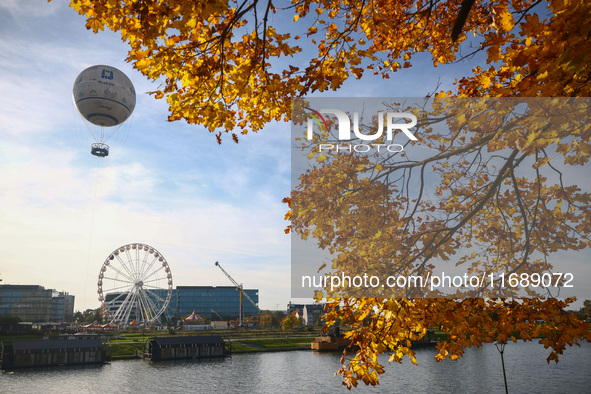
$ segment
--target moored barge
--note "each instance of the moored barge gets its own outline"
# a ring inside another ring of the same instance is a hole
[[[75,340],[52,340],[30,341],[16,341],[9,343],[2,343],[1,350],[1,369],[7,369],[45,367],[68,365],[102,364],[110,360],[101,340],[97,339],[77,339]]]

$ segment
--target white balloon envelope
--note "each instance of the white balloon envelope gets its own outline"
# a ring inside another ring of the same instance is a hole
[[[96,65],[88,68],[81,72],[76,79],[73,88],[73,95],[76,107],[82,116],[90,122],[96,125],[109,127],[119,125],[129,118],[135,107],[136,99],[136,95],[134,87],[129,78],[122,72],[114,67],[102,65]]]
[[[105,65],[94,65],[81,72],[76,79],[73,88],[73,96],[74,102],[81,116],[89,122],[100,127],[101,131],[95,137],[97,144],[93,144],[92,154],[103,157],[108,155],[108,147],[105,143],[108,138],[107,133],[104,132],[103,127],[111,127],[120,125],[127,120],[134,110],[136,102],[136,92],[131,80],[117,68]],[[103,146],[96,151],[95,146]]]

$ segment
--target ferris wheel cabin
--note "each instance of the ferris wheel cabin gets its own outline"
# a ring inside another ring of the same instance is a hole
[[[91,146],[91,154],[96,156],[99,157],[104,157],[108,156],[109,152],[109,146],[105,144],[101,143],[93,143]]]

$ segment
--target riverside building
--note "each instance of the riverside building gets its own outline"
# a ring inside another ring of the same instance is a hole
[[[68,320],[73,317],[74,309],[74,301],[75,297],[65,292],[59,292],[53,289],[46,289],[42,286],[38,285],[14,285],[6,284],[0,286],[0,317],[17,317],[22,321],[37,323],[42,322],[59,322]]]

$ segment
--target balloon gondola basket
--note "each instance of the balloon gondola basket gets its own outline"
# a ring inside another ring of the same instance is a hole
[[[105,144],[99,143],[93,143],[91,146],[91,154],[96,156],[99,157],[104,157],[108,156],[109,152],[109,146]]]

